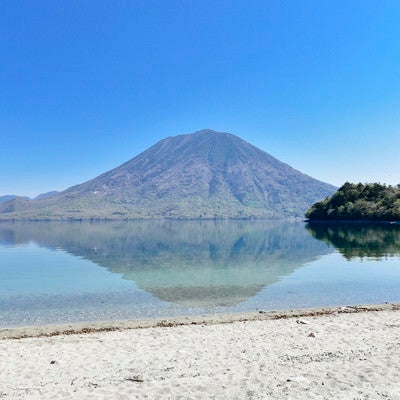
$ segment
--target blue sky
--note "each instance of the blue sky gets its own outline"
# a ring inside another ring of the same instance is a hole
[[[31,196],[54,189],[59,190],[91,178],[126,161],[165,137],[207,128],[234,133],[305,173],[338,186],[345,181],[378,181],[393,184],[400,183],[400,2],[380,0],[290,1],[226,1],[220,0],[182,1],[112,1],[2,0],[0,8],[0,194],[10,193]]]

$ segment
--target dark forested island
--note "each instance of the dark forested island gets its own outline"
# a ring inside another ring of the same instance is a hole
[[[390,186],[378,183],[356,184],[347,182],[331,196],[322,201],[316,203],[311,206],[306,213],[306,217],[310,220],[354,220],[377,221],[400,221],[400,184],[396,186]]]

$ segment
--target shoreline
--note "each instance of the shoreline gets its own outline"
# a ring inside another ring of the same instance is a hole
[[[133,320],[86,322],[82,322],[66,324],[33,325],[29,326],[0,327],[0,340],[51,337],[65,335],[76,335],[142,329],[163,327],[161,328],[194,325],[207,325],[228,324],[238,322],[276,320],[333,315],[344,314],[351,314],[365,312],[390,311],[400,311],[400,302],[389,302],[387,303],[324,307],[291,309],[283,310],[272,310],[243,313],[221,314],[216,314],[197,316],[162,318],[156,318]]]
[[[399,225],[400,221],[398,220],[390,220],[368,219],[303,219],[303,223],[304,222],[308,224],[378,224],[376,225],[382,224]]]

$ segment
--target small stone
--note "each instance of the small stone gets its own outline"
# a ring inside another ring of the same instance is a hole
[[[304,382],[308,382],[308,379],[303,376],[294,376],[289,378],[288,377],[287,382],[297,382],[299,383]]]
[[[315,339],[316,335],[312,332],[307,336],[310,337],[314,337]]]
[[[299,324],[308,324],[308,321],[298,319],[298,320],[295,321]]]
[[[57,363],[56,362],[55,360],[51,360],[53,361],[49,361],[51,362],[49,363],[53,365]]]
[[[134,375],[134,376],[126,378],[126,380],[132,381],[135,382],[144,382],[144,380],[142,376],[138,375]]]

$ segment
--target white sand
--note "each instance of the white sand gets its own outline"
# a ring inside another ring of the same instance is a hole
[[[343,314],[339,313],[274,320],[259,320],[221,324],[142,328],[109,332],[0,340],[0,399],[239,399],[400,399],[400,311],[386,310]]]

